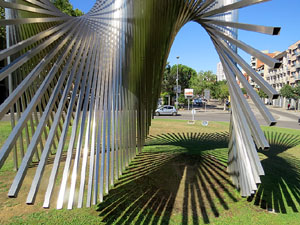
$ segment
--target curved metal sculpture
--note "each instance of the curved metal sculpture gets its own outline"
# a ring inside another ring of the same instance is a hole
[[[279,28],[237,23],[233,14],[237,9],[265,1],[259,0],[226,1],[217,0],[98,0],[92,9],[81,17],[73,18],[62,13],[47,0],[17,0],[6,1],[0,0],[0,6],[6,8],[6,20],[0,20],[0,26],[6,26],[8,47],[0,51],[0,60],[7,60],[8,64],[0,70],[0,80],[9,79],[11,90],[10,95],[0,107],[0,118],[10,111],[13,129],[0,151],[0,168],[10,153],[14,154],[15,164],[18,170],[8,194],[9,198],[17,196],[29,166],[34,158],[38,159],[38,164],[27,199],[27,204],[33,204],[42,179],[48,183],[43,206],[48,209],[56,181],[60,183],[57,200],[57,208],[62,208],[67,197],[67,208],[71,209],[76,202],[78,207],[82,207],[86,196],[86,206],[102,201],[104,195],[119,177],[124,169],[141,149],[148,133],[151,120],[159,96],[163,70],[173,41],[179,29],[189,21],[195,21],[205,28],[214,44],[222,62],[228,82],[231,97],[232,113],[231,120],[228,170],[236,186],[244,197],[250,195],[257,189],[256,184],[260,182],[259,176],[264,174],[256,149],[270,147],[237,83],[236,78],[241,82],[269,125],[275,124],[275,120],[244,77],[237,65],[244,69],[271,99],[278,96],[275,90],[236,53],[235,48],[240,48],[272,67],[280,66],[278,62],[235,38],[235,29],[241,29],[274,35],[279,33]],[[44,171],[50,154],[55,154],[50,176],[45,178]],[[62,155],[65,150],[66,158],[62,163]],[[60,170],[61,180],[56,179]],[[16,146],[19,142],[18,152]]]

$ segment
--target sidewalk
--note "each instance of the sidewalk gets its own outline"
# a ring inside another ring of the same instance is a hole
[[[275,107],[271,105],[267,105],[267,107],[268,109],[280,112],[283,112],[298,116],[300,116],[300,111],[296,110],[290,110],[278,107]]]
[[[277,107],[272,106],[274,105],[265,105],[272,113],[272,110],[275,114],[276,112],[281,113],[288,114],[294,116],[300,116],[300,111],[292,110],[288,110],[283,108]],[[251,99],[247,99],[248,102],[252,109],[256,107],[252,101]]]

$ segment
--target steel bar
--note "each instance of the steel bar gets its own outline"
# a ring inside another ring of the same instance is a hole
[[[236,9],[238,9],[252,5],[264,2],[271,1],[269,0],[243,0],[227,5],[226,5],[217,9],[215,9],[201,15],[201,19],[203,17],[207,17],[222,13]]]
[[[229,56],[243,68],[246,72],[260,87],[269,97],[269,98],[274,99],[278,98],[279,95],[277,91],[273,89],[273,87],[262,78],[257,72],[253,70],[249,64],[248,64],[236,53],[222,40],[219,41],[222,43],[223,48]],[[213,33],[209,31],[209,32],[213,38],[214,37]]]
[[[0,7],[6,8],[7,16],[4,20],[0,20],[0,26],[6,26],[8,47],[0,51],[0,60],[7,59],[8,64],[0,70],[0,81],[9,77],[10,95],[0,106],[0,119],[10,110],[12,131],[0,150],[0,169],[4,164],[13,150],[15,170],[20,165],[8,194],[11,198],[17,196],[30,165],[33,160],[38,163],[27,198],[27,204],[34,204],[41,183],[48,178],[48,183],[44,199],[43,208],[49,208],[55,200],[57,209],[90,206],[101,202],[137,154],[141,153],[150,129],[151,121],[160,94],[162,74],[173,42],[180,29],[191,20],[199,23],[209,34],[223,65],[232,102],[232,110],[228,151],[228,171],[235,186],[239,188],[241,196],[248,196],[254,193],[264,172],[258,157],[257,149],[270,147],[236,80],[241,82],[264,118],[269,125],[274,125],[276,121],[237,67],[241,66],[270,98],[278,98],[278,93],[238,55],[236,49],[240,48],[272,67],[278,67],[278,61],[267,56],[236,38],[238,29],[273,35],[279,34],[280,28],[238,23],[237,18],[237,9],[263,2],[268,0],[175,0],[153,1],[149,0],[133,1],[122,0],[110,1],[97,0],[92,9],[82,17],[72,17],[61,12],[48,0],[29,0],[7,1],[0,0]],[[189,133],[186,135],[161,135],[160,139],[172,140],[207,137]],[[52,172],[46,178],[46,168]]]
[[[233,38],[229,35],[215,29],[212,29],[212,26],[208,25],[204,27],[210,31],[212,31],[217,35],[233,44],[239,48],[243,49],[246,52],[256,57],[266,64],[272,68],[279,68],[281,64],[279,61],[267,55],[256,49],[255,49],[239,40]]]
[[[257,32],[265,34],[274,35],[279,35],[281,27],[273,27],[256,25],[241,23],[231,22],[218,20],[208,19],[201,19],[196,22],[202,23],[218,25],[226,27],[231,27],[249,31]]]
[[[48,15],[57,16],[57,13],[51,11],[38,8],[28,6],[20,4],[14,3],[5,2],[2,0],[0,2],[0,7],[7,8],[15,9],[29,12],[36,13],[44,14]]]

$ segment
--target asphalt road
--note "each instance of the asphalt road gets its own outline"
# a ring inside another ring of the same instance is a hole
[[[300,113],[298,113],[298,116],[294,111],[288,112],[284,112],[283,110],[277,109],[269,109],[275,119],[276,119],[277,123],[275,126],[278,127],[288,128],[295,129],[300,129],[300,125],[298,125],[298,118],[300,117]],[[206,112],[201,108],[196,108],[196,111],[195,120],[206,121],[222,121],[229,122],[230,120],[230,112],[226,111],[224,111],[221,109],[207,109]],[[192,120],[192,116],[191,111],[186,110],[182,110],[181,112],[180,110],[177,116],[155,116],[155,118],[177,119],[184,120]],[[250,104],[251,107],[260,125],[267,125],[263,118],[253,104]]]
[[[292,110],[291,111],[275,108],[268,106],[270,111],[276,120],[277,122],[276,127],[281,127],[295,129],[300,129],[300,125],[298,125],[298,120],[300,117],[300,112],[296,112]],[[221,105],[217,107],[213,105],[209,107],[208,106],[206,111],[202,108],[195,108],[196,110],[195,120],[206,121],[221,121],[230,122],[230,112],[223,110]],[[191,111],[185,110],[180,110],[177,116],[155,116],[155,118],[179,119],[184,120],[192,120],[192,116]],[[252,110],[258,121],[260,125],[267,125],[263,118],[259,112],[253,104],[254,103],[249,103]],[[10,121],[10,117],[7,113],[2,120],[5,121]]]

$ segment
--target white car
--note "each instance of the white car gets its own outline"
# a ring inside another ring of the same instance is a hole
[[[155,114],[156,116],[165,115],[171,115],[175,116],[177,115],[177,111],[175,107],[174,106],[166,105],[165,106],[161,106],[161,107],[155,110]]]

